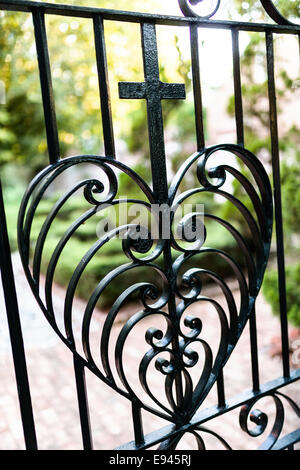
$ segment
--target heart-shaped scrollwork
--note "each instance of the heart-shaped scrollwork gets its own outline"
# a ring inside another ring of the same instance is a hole
[[[215,146],[194,154],[187,159],[175,175],[169,188],[168,203],[164,211],[164,219],[168,215],[170,237],[164,237],[161,231],[155,237],[147,227],[147,237],[131,237],[134,223],[119,225],[97,240],[75,266],[65,293],[64,310],[64,332],[57,324],[55,304],[53,300],[53,280],[63,250],[81,225],[98,214],[109,204],[114,206],[137,201],[149,211],[156,203],[155,195],[142,178],[125,165],[106,157],[90,156],[69,157],[46,168],[33,179],[24,196],[19,213],[19,248],[25,272],[34,295],[50,324],[74,354],[79,354],[74,334],[72,311],[76,289],[89,264],[114,237],[123,233],[120,247],[130,260],[99,278],[91,293],[82,316],[81,335],[84,364],[109,386],[141,407],[176,424],[188,423],[218,378],[237,342],[249,317],[253,314],[255,300],[260,288],[268,259],[272,229],[272,196],[270,182],[262,164],[255,155],[240,146],[228,144]],[[47,191],[61,174],[82,163],[92,165],[101,171],[101,178],[84,179],[75,184],[55,204],[46,217],[34,245],[32,241],[32,227],[36,212]],[[40,281],[43,250],[50,230],[61,210],[77,191],[81,191],[84,199],[91,207],[77,218],[66,230],[56,244],[46,270],[44,300]],[[234,206],[249,234],[247,238],[229,221],[206,211],[192,211],[176,223],[176,211],[193,197],[201,200],[205,194],[212,194],[227,201]],[[100,335],[100,353],[96,359],[90,344],[91,324],[96,307],[106,287],[135,272],[136,281],[117,294],[105,319]],[[219,333],[219,340],[215,353],[202,334],[205,317],[190,312],[191,306],[209,306],[214,313]],[[236,245],[234,254],[209,246],[210,232],[205,229],[215,223],[229,233]],[[136,371],[138,379],[134,381],[126,366],[126,347],[131,336],[142,330],[141,325],[147,325],[140,340],[140,351]],[[119,198],[119,172],[126,173],[144,197],[140,200]],[[238,283],[240,302],[233,295],[226,280],[218,270],[219,259],[228,267]],[[203,285],[208,281],[218,287],[224,299],[224,303],[203,293]],[[129,304],[132,312],[115,336],[114,327],[124,306]],[[190,233],[200,219],[203,229],[192,237],[177,238],[178,225]],[[226,183],[228,174],[242,188],[243,201],[232,194],[232,185]],[[182,191],[182,186],[187,179],[194,174],[194,187]],[[222,164],[209,165],[217,154],[222,157]],[[209,255],[210,267],[202,265],[202,260]],[[144,279],[145,271],[152,271],[152,280]],[[233,158],[241,164],[237,167],[231,165]],[[160,381],[152,382],[153,373]]]

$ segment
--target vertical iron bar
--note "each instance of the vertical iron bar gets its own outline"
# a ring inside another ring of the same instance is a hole
[[[195,115],[196,135],[197,139],[197,151],[199,151],[205,147],[204,124],[203,116],[202,95],[201,87],[200,70],[199,52],[198,39],[198,29],[197,25],[191,25],[190,28],[191,59],[193,86],[194,101]]]
[[[290,373],[289,360],[289,348],[288,333],[287,312],[286,289],[284,246],[282,211],[281,190],[279,152],[278,131],[277,116],[276,95],[274,65],[274,56],[273,35],[271,31],[266,31],[266,47],[267,61],[268,83],[269,104],[270,124],[271,139],[272,161],[274,193],[275,217],[277,253],[278,279],[279,291],[280,314],[281,326],[282,350],[283,372],[284,377],[289,377]]]
[[[38,9],[34,9],[32,13],[34,26],[36,47],[39,67],[40,80],[43,104],[47,139],[49,158],[50,163],[54,163],[59,159],[60,151],[55,109],[55,103],[51,76],[51,72],[47,42],[47,38],[44,14]]]
[[[142,421],[141,408],[137,403],[133,402],[132,403],[132,414],[134,429],[135,442],[137,446],[144,443],[144,437],[143,426]]]
[[[234,90],[235,108],[235,115],[237,138],[237,144],[243,146],[244,146],[244,136],[243,113],[242,93],[241,84],[241,76],[240,63],[239,40],[239,31],[236,29],[232,29],[232,42],[233,64]]]
[[[259,374],[258,353],[257,335],[256,318],[256,311],[254,306],[249,319],[250,342],[251,356],[251,363],[252,377],[253,391],[258,392],[260,388]]]
[[[218,407],[220,408],[224,408],[226,405],[225,393],[224,384],[224,380],[223,369],[222,369],[219,374],[217,380],[217,384],[218,402]]]
[[[86,389],[86,385],[84,365],[80,357],[75,354],[74,353],[73,357],[75,376],[80,418],[83,446],[84,450],[92,450],[93,446],[91,433],[89,413],[87,393]]]
[[[20,409],[24,435],[25,444],[27,450],[37,450],[37,444],[35,428],[27,369],[23,339],[16,292],[10,250],[2,191],[1,182],[0,180],[0,264],[2,283],[6,307],[9,331],[14,365]]]
[[[95,16],[93,20],[94,28],[94,33],[96,56],[98,75],[102,121],[105,155],[115,158],[115,150],[113,126],[112,120],[111,107],[107,62],[103,23],[103,19],[99,16]]]

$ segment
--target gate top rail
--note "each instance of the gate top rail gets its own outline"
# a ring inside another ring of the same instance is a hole
[[[111,20],[138,23],[147,21],[152,22],[158,25],[189,26],[192,24],[198,24],[202,27],[209,28],[236,29],[242,31],[264,32],[268,31],[283,34],[300,33],[300,25],[294,24],[272,24],[223,20],[215,20],[198,17],[185,17],[145,13],[140,13],[128,11],[106,9],[93,7],[76,6],[74,5],[45,3],[27,0],[6,0],[0,3],[0,10],[6,10],[27,12],[31,12],[35,9],[40,9],[46,14],[86,18],[92,18],[96,15],[100,15],[104,20]]]

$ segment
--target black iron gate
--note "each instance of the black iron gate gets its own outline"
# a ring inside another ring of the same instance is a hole
[[[298,406],[279,389],[299,379],[299,370],[290,370],[283,237],[273,41],[273,35],[278,33],[300,36],[300,26],[287,21],[268,0],[260,1],[276,24],[268,24],[210,20],[221,4],[218,0],[214,11],[205,18],[198,17],[192,9],[202,0],[178,0],[184,17],[176,17],[34,2],[25,0],[0,1],[0,10],[29,12],[33,17],[50,164],[33,179],[25,194],[20,208],[18,224],[19,249],[26,277],[41,309],[52,327],[73,355],[84,449],[92,449],[92,442],[85,382],[86,367],[113,390],[117,401],[119,393],[131,402],[134,440],[120,448],[125,449],[146,449],[158,444],[160,450],[175,449],[184,434],[192,433],[199,449],[205,448],[201,434],[213,433],[226,448],[230,448],[221,433],[217,435],[202,424],[236,408],[240,408],[240,427],[253,437],[263,434],[267,426],[268,416],[256,408],[260,399],[269,395],[275,402],[276,416],[273,428],[260,449],[291,449],[300,439],[300,429],[285,436],[281,435],[284,419],[284,402],[288,403],[290,412],[300,415]],[[105,155],[81,155],[61,159],[52,86],[45,25],[45,14],[88,18],[93,21],[105,149]],[[119,82],[120,99],[146,99],[151,160],[152,188],[129,167],[119,162],[115,152],[104,31],[105,20],[140,23],[144,69],[144,83]],[[190,29],[190,38],[197,146],[197,151],[183,163],[170,184],[167,179],[161,99],[185,99],[184,84],[164,83],[160,81],[155,25],[179,26]],[[76,266],[66,292],[64,311],[65,334],[58,327],[52,295],[54,273],[64,248],[78,228],[108,204],[117,205],[123,202],[118,196],[118,177],[119,172],[125,172],[144,194],[145,201],[138,201],[147,208],[160,207],[154,212],[159,230],[155,237],[143,227],[128,225],[118,227],[95,243]],[[232,31],[232,44],[237,144],[225,144],[205,148],[198,43],[198,33],[201,28],[219,28]],[[239,31],[257,31],[265,33],[274,197],[266,171],[259,159],[244,147],[244,135],[239,43]],[[269,255],[273,223],[273,202],[274,207],[278,264],[282,347],[282,376],[264,384],[260,384],[256,330],[255,301],[261,285]],[[17,302],[6,227],[4,207],[1,197],[0,261],[26,446],[36,450],[37,445]],[[87,304],[82,321],[82,341],[84,356],[78,353],[72,327],[72,306],[76,288],[87,265],[110,239],[121,232],[124,252],[130,260],[100,279]],[[191,196],[205,192],[217,194],[232,202],[240,213],[251,234],[251,246],[230,222],[208,213],[193,212],[183,218],[184,245],[178,241],[173,227],[175,210]],[[55,205],[46,218],[32,252],[31,231],[36,211],[47,189],[67,169],[82,163],[88,163],[101,170],[106,179],[107,193],[100,201],[96,196],[104,192],[104,184],[96,178],[85,179],[68,191]],[[155,271],[157,282],[137,282],[119,294],[106,318],[100,340],[101,368],[92,353],[89,340],[91,321],[95,307],[104,289],[121,274],[144,266]],[[224,388],[223,369],[248,322],[250,327],[251,356],[253,389],[238,396],[227,398],[231,391]],[[55,248],[46,273],[44,299],[40,282],[42,252],[49,231],[59,211],[80,187],[91,208],[71,224]],[[138,323],[152,316],[154,325],[144,333],[148,349],[142,356],[139,366],[139,380],[145,395],[139,396],[128,381],[123,360],[128,335]],[[204,301],[211,303],[215,308],[220,328],[219,346],[215,355],[208,343],[201,338],[201,320],[186,313],[191,304]],[[207,247],[205,225],[208,218],[223,226],[235,240],[244,264],[224,251]],[[197,256],[205,253],[224,260],[231,268],[238,283],[241,301],[239,307],[225,280],[215,271],[201,267],[201,257],[196,261]],[[138,297],[142,309],[126,321],[116,341],[114,357],[109,355],[109,346],[113,325],[121,308],[133,296]],[[227,174],[231,174],[244,189],[253,207],[253,212],[223,188]],[[251,178],[224,162],[216,167],[208,166],[218,150],[233,155],[243,164]],[[169,425],[144,436],[142,416],[144,410],[163,418]],[[214,299],[201,294],[203,276],[209,278],[220,287],[225,300],[226,309]],[[161,400],[149,385],[147,376],[152,363],[160,374],[166,401]],[[196,172],[199,186],[180,193],[180,184],[190,171]],[[201,405],[215,384],[219,401],[214,408],[201,409]],[[199,354],[192,348],[196,345],[202,348],[203,362],[196,381],[190,371],[199,368]],[[166,323],[165,331],[155,326],[158,316]],[[170,237],[163,236],[167,221]],[[258,425],[253,429],[249,428],[248,419]],[[205,221],[197,225],[198,218]]]

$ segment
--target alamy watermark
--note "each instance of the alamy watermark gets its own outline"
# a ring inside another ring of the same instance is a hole
[[[131,240],[168,240],[172,239],[192,243],[203,244],[205,238],[204,215],[204,204],[182,204],[177,206],[171,207],[167,204],[155,204],[131,203],[125,198],[121,198],[123,202],[119,204],[102,204],[99,206],[98,215],[100,219],[96,230],[98,239],[108,236],[115,236],[121,238],[126,238],[129,236]]]

